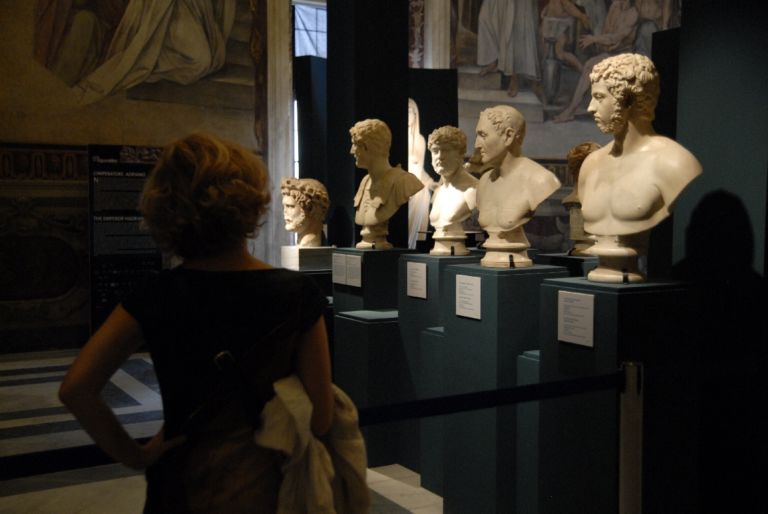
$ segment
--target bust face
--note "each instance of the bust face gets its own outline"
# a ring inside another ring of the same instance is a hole
[[[308,220],[305,212],[298,204],[296,199],[289,195],[282,195],[282,202],[284,214],[285,228],[288,231],[297,232],[301,232]]]
[[[356,142],[353,138],[352,142],[350,152],[355,158],[355,164],[357,168],[364,169],[368,169],[371,161],[370,159],[371,155],[370,151],[365,144],[361,141]]]
[[[507,148],[504,139],[503,134],[498,133],[497,129],[487,116],[481,116],[476,127],[476,138],[475,147],[480,153],[483,164],[490,164],[496,166],[500,164],[507,152]]]
[[[592,113],[598,127],[603,133],[610,134],[615,134],[621,131],[626,124],[627,118],[626,109],[622,108],[618,100],[610,91],[604,81],[600,81],[592,84],[591,95],[592,98],[588,107],[588,112]]]
[[[448,180],[460,169],[463,163],[463,156],[456,148],[434,144],[430,148],[433,168],[441,176]]]

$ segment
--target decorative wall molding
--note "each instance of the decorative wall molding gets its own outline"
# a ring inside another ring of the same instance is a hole
[[[81,344],[88,333],[89,292],[88,265],[88,172],[86,147],[69,147],[34,145],[1,145],[0,150],[0,352],[70,347]]]

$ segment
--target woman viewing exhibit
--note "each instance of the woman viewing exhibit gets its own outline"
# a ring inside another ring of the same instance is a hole
[[[95,441],[112,458],[134,469],[146,469],[147,485],[146,512],[276,512],[282,479],[282,454],[254,443],[263,407],[274,397],[273,383],[295,373],[311,402],[311,431],[316,437],[327,433],[333,421],[334,392],[331,384],[329,351],[324,321],[325,297],[312,280],[300,273],[272,267],[248,254],[245,238],[255,235],[270,200],[267,172],[261,160],[243,147],[207,135],[193,134],[168,146],[145,184],[140,206],[146,224],[159,247],[184,259],[181,265],[150,277],[118,306],[84,346],[61,385],[60,398]],[[161,391],[165,422],[163,428],[143,446],[134,441],[99,395],[113,374],[145,342],[151,354]]]

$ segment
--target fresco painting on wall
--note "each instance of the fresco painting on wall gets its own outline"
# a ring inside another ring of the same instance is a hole
[[[589,88],[588,74],[593,64],[606,56],[629,51],[650,55],[652,35],[655,31],[680,26],[680,0],[451,0],[451,65],[459,71],[459,124],[469,137],[471,147],[478,115],[482,109],[499,104],[511,104],[524,115],[529,125],[524,153],[541,158],[564,158],[570,147],[587,140],[600,141],[606,137],[598,131],[586,110]]]
[[[37,0],[33,3],[3,6],[4,16],[14,13],[19,25],[11,32],[17,42],[25,41],[32,47],[3,50],[10,64],[8,72],[13,74],[8,83],[19,101],[2,104],[0,110],[18,109],[27,118],[41,114],[36,109],[53,104],[56,111],[66,111],[66,119],[72,124],[66,143],[84,144],[99,143],[163,144],[192,130],[214,131],[262,152],[266,145],[266,90],[262,86],[266,83],[265,20],[262,13],[267,2],[252,0]],[[94,125],[94,118],[107,125],[112,121],[106,112],[118,118],[123,111],[133,114],[117,139],[118,131],[108,125],[102,132],[112,132],[108,139],[101,139],[79,126]],[[17,86],[31,79],[40,87],[41,78],[52,85],[45,92],[46,98],[27,100]],[[24,133],[34,129],[31,120],[29,128],[19,125],[22,141],[58,142],[59,137],[42,136],[39,140]],[[46,69],[47,77],[36,70],[22,69],[25,54]],[[246,120],[247,133],[226,126],[242,126]],[[143,139],[140,126],[143,121],[149,126]],[[131,138],[134,126],[139,134]]]
[[[256,0],[33,0],[0,3],[0,30],[5,36],[0,58],[0,170],[0,353],[78,347],[87,339],[89,311],[88,207],[89,145],[121,143],[156,147],[192,131],[211,131],[259,151],[266,138],[266,88],[257,86],[265,83],[265,16],[259,17],[267,2]]]

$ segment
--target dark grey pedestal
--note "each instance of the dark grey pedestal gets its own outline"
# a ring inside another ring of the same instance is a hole
[[[517,427],[516,450],[517,459],[516,488],[516,501],[517,509],[513,512],[538,514],[538,467],[539,435],[539,402],[525,402],[517,405]],[[539,384],[540,374],[540,350],[530,350],[517,357],[517,385]]]
[[[643,512],[687,512],[684,502],[695,496],[694,449],[690,442],[693,429],[692,359],[690,329],[692,325],[691,292],[685,285],[677,282],[652,282],[640,284],[605,284],[590,282],[583,278],[546,280],[541,288],[541,382],[607,373],[617,370],[622,361],[638,361],[644,364],[643,391],[644,401],[643,452]],[[540,512],[550,514],[618,511],[618,446],[619,437],[618,392],[611,391],[591,393],[540,402]],[[557,341],[558,291],[566,291],[594,295],[594,348]]]
[[[333,283],[334,306],[337,312],[371,309],[395,309],[397,305],[398,263],[400,256],[404,254],[414,253],[414,250],[397,248],[386,250],[343,248],[334,249],[334,254],[340,254],[357,256],[361,257],[361,287]]]
[[[434,256],[423,254],[409,254],[401,256],[399,264],[398,293],[398,305],[400,326],[402,338],[407,347],[417,345],[421,336],[421,331],[429,327],[443,326],[443,315],[442,304],[445,300],[445,295],[442,289],[442,278],[448,265],[478,263],[481,257],[477,255],[463,256]],[[426,265],[427,299],[407,296],[407,271],[408,263],[420,263]]]
[[[348,394],[358,408],[362,408],[396,403],[414,399],[414,381],[399,333],[397,310],[359,310],[355,311],[337,312],[335,319],[335,339],[333,355],[334,382]],[[368,454],[368,466],[377,466],[398,463],[418,472],[418,420],[409,420],[401,422],[375,425],[362,428]]]
[[[314,270],[302,271],[302,273],[311,277],[323,291],[324,295],[329,296],[333,296],[332,278],[332,274],[330,269],[325,269],[321,270]]]
[[[430,327],[422,331],[418,347],[419,367],[420,372],[416,378],[416,390],[419,398],[434,398],[443,396],[448,378],[444,372],[445,366],[445,340],[443,327]],[[422,487],[440,496],[444,493],[443,486],[444,482],[445,464],[444,456],[445,450],[444,432],[445,416],[420,418],[420,478]]]
[[[552,266],[538,266],[514,269],[485,268],[478,265],[457,265],[446,268],[444,289],[446,298],[444,304],[446,377],[445,394],[455,394],[515,386],[517,382],[517,358],[522,352],[538,349],[540,284],[547,278],[565,277],[569,275],[564,268]],[[451,415],[445,418],[445,447],[444,512],[449,513],[506,513],[515,511],[516,439],[516,406]],[[480,277],[481,291],[481,320],[455,316],[457,274]]]
[[[597,257],[585,256],[574,256],[563,253],[539,253],[533,257],[534,262],[538,264],[562,266],[568,269],[570,276],[575,277],[585,277],[589,271],[597,267],[598,263]]]

